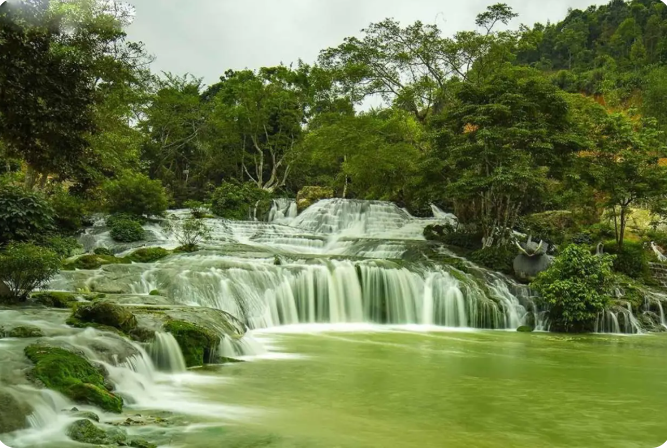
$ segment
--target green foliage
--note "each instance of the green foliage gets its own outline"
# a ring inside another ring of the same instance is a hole
[[[517,254],[516,249],[512,246],[494,246],[481,249],[472,253],[468,258],[473,262],[492,270],[502,272],[510,275],[514,273],[513,266],[513,261]]]
[[[6,247],[4,251],[0,253],[0,280],[8,287],[13,301],[24,302],[32,291],[46,285],[58,273],[60,266],[60,258],[54,251],[27,243],[12,243]]]
[[[0,245],[13,241],[24,241],[29,240],[53,230],[53,211],[46,200],[41,194],[25,190],[17,187],[6,186],[0,188]]]
[[[82,200],[61,189],[57,189],[49,198],[50,204],[54,211],[54,218],[57,228],[61,231],[67,233],[73,233],[78,231],[83,225],[85,210],[84,204]]]
[[[483,236],[478,232],[462,228],[455,229],[452,225],[429,225],[424,230],[424,235],[427,240],[441,242],[445,244],[468,250],[476,250],[481,249]]]
[[[59,257],[63,258],[67,258],[72,256],[78,251],[82,249],[81,245],[74,237],[51,236],[45,240],[43,245],[47,248],[55,252]]]
[[[166,211],[168,204],[168,199],[164,188],[159,180],[152,180],[143,174],[135,173],[125,173],[119,178],[105,183],[103,187],[108,211],[112,213],[125,213],[137,216],[157,216],[161,215]]]
[[[145,238],[145,232],[142,226],[138,221],[131,219],[116,218],[111,221],[110,230],[111,237],[116,241],[128,243],[140,241]],[[107,225],[109,225],[109,221],[107,221]]]
[[[223,182],[221,186],[214,191],[211,201],[211,208],[212,212],[219,216],[229,219],[240,220],[247,220],[251,218],[255,208],[258,203],[266,208],[270,206],[271,194],[267,191],[261,189],[252,183],[245,183],[240,185],[227,182]]]
[[[548,270],[539,274],[537,278],[531,285],[540,295],[539,301],[547,308],[551,325],[551,330],[566,332],[588,332],[593,331],[594,324],[598,316],[609,304],[613,280],[612,268],[613,258],[609,256],[595,256],[587,248],[577,245],[570,245],[562,251]]]
[[[60,348],[37,345],[30,345],[24,349],[25,354],[35,365],[30,374],[32,378],[39,381],[48,388],[59,392],[77,403],[88,404],[97,406],[108,412],[121,413],[123,404],[123,399],[106,390],[104,376],[85,359],[80,356]]]
[[[164,326],[164,330],[172,334],[179,344],[186,363],[187,367],[201,366],[212,361],[219,342],[219,337],[210,331],[199,326],[188,322],[174,320],[167,322]]]
[[[577,230],[571,211],[550,211],[530,215],[522,217],[520,228],[522,232],[532,235],[534,241],[538,241],[543,240],[552,244],[561,244],[567,239],[568,235],[572,235]]]
[[[626,241],[621,249],[618,248],[614,241],[607,241],[605,244],[605,252],[616,256],[613,262],[613,271],[626,275],[631,278],[641,280],[647,279],[651,276],[649,262],[649,251],[640,243]]]
[[[98,247],[92,252],[96,255],[113,256],[114,256],[114,254],[110,249],[103,247]]]
[[[149,263],[157,261],[169,255],[170,253],[169,251],[160,247],[153,247],[151,248],[145,248],[139,249],[133,252],[125,258],[130,261],[140,263]]]
[[[186,201],[183,205],[190,210],[192,217],[198,219],[202,219],[206,217],[208,211],[206,206],[203,202],[192,200]]]
[[[171,225],[175,232],[177,240],[182,247],[192,248],[195,251],[199,244],[211,238],[211,230],[203,219],[195,218],[194,216],[183,220],[176,220],[171,223]]]

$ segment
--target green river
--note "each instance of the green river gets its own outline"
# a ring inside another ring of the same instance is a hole
[[[667,336],[562,336],[545,333],[523,334],[508,332],[451,332],[365,331],[317,333],[267,333],[260,337],[292,358],[260,360],[215,368],[215,373],[230,378],[229,384],[200,390],[213,400],[258,410],[235,423],[198,429],[175,437],[173,443],[201,447],[249,448],[254,447],[298,448],[463,447],[565,447],[654,448],[667,440],[667,423],[663,414],[667,400]]]

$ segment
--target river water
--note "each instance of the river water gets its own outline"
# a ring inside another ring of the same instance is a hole
[[[637,318],[651,313],[665,321],[663,295],[651,296],[639,311],[628,304],[601,314],[598,329],[599,336],[563,336],[546,333],[518,334],[514,330],[525,323],[547,331],[548,323],[527,286],[456,258],[448,249],[427,243],[422,234],[426,224],[451,222],[456,218],[434,207],[434,218],[416,219],[395,205],[382,202],[328,200],[317,203],[297,216],[293,203],[278,200],[268,222],[207,220],[213,236],[198,253],[172,255],[153,264],[107,265],[98,270],[63,272],[49,286],[54,290],[102,292],[125,303],[148,304],[155,289],[167,303],[200,313],[203,307],[225,311],[239,318],[250,330],[240,342],[221,338],[220,355],[246,361],[186,371],[174,337],[160,332],[152,344],[142,345],[102,331],[67,327],[67,310],[0,311],[0,325],[33,324],[44,330],[43,342],[73,349],[106,368],[116,392],[126,400],[123,415],[110,415],[85,406],[79,409],[96,411],[107,425],[134,419],[128,435],[154,441],[162,447],[290,448],[453,447],[657,447],[667,439],[667,427],[661,414],[667,401],[667,336],[643,334]],[[61,411],[74,405],[58,394],[36,389],[21,373],[30,368],[22,349],[35,340],[0,340],[0,384],[29,399],[36,409],[29,419],[31,428],[1,439],[15,448],[42,446],[49,448],[82,447],[67,440],[66,428],[74,419]],[[130,253],[136,246],[115,244],[101,221],[81,238],[87,250],[104,246],[118,254]],[[145,226],[150,238],[138,245],[178,247],[176,236],[156,223]],[[174,211],[175,220],[187,216],[187,211]]]

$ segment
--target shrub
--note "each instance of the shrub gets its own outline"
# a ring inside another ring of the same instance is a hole
[[[271,203],[271,194],[252,183],[246,183],[239,185],[227,182],[223,182],[221,186],[215,190],[212,196],[211,210],[214,214],[228,219],[245,220],[249,219],[256,206],[269,210]]]
[[[184,205],[186,208],[190,209],[190,212],[193,218],[200,219],[206,217],[208,211],[206,205],[199,201],[190,200],[185,202]]]
[[[44,246],[53,251],[61,258],[67,258],[73,256],[78,250],[83,249],[81,245],[75,238],[69,237],[55,236],[47,238],[44,242]]]
[[[200,219],[192,217],[181,221],[174,221],[172,225],[178,241],[183,248],[190,248],[189,252],[195,251],[200,243],[207,240],[211,237],[211,231],[210,229],[203,219]]]
[[[73,233],[79,230],[83,225],[85,211],[84,204],[82,200],[70,194],[62,189],[58,189],[50,196],[49,201],[54,211],[55,224],[62,232]]]
[[[110,221],[107,219],[107,225],[110,225],[110,232],[112,239],[118,242],[122,242],[129,243],[143,240],[145,236],[145,232],[141,224],[135,220],[127,218],[117,218]]]
[[[478,232],[461,228],[456,229],[450,224],[446,224],[444,225],[435,225],[427,226],[424,230],[424,235],[427,240],[436,241],[449,245],[469,250],[473,250],[480,249],[482,245],[482,235]]]
[[[517,254],[517,250],[512,246],[503,246],[501,247],[492,247],[486,248],[473,252],[469,257],[471,261],[492,270],[502,272],[510,275],[514,273],[513,266],[513,261]]]
[[[13,243],[8,246],[0,256],[0,281],[5,283],[10,292],[10,299],[21,302],[25,301],[30,293],[34,290],[44,286],[58,273],[60,266],[60,257],[51,250],[28,243]]]
[[[598,315],[608,306],[613,282],[613,275],[612,271],[613,257],[593,255],[586,247],[573,244],[564,249],[547,271],[540,273],[535,281],[530,285],[542,296],[537,300],[547,308],[552,330],[566,332],[585,332],[592,331]]]
[[[161,215],[167,210],[168,203],[167,193],[159,180],[152,180],[143,174],[133,173],[128,173],[113,181],[109,181],[103,185],[103,189],[108,210],[112,213],[127,213],[139,216]]]
[[[38,193],[27,191],[17,187],[6,186],[0,188],[0,245],[13,241],[26,241],[49,232],[54,229],[53,210],[44,197]]]
[[[574,231],[576,226],[573,219],[572,212],[564,210],[558,210],[538,213],[522,217],[520,226],[522,231],[533,236],[533,240],[537,241],[542,240],[551,244],[560,244],[564,241],[565,235]]]
[[[616,256],[613,262],[613,267],[614,271],[624,274],[633,279],[645,279],[650,277],[649,254],[642,244],[629,241],[625,241],[622,249],[619,249],[615,241],[606,241],[604,248],[605,252]]]

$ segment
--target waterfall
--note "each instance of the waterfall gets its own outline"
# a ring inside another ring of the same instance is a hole
[[[152,343],[148,351],[154,364],[159,370],[173,373],[184,372],[186,369],[186,364],[179,345],[171,333],[155,332],[155,339]]]
[[[278,198],[273,200],[268,219],[269,222],[288,223],[297,216],[297,205],[295,199],[283,198]]]

